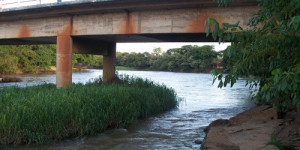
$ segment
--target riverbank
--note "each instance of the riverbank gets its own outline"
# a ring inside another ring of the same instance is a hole
[[[300,113],[293,112],[289,112],[284,119],[277,119],[277,113],[275,109],[269,106],[256,106],[256,107],[241,113],[227,120],[220,119],[213,122],[206,128],[207,134],[203,143],[201,147],[202,150],[280,150],[295,150],[300,149]]]
[[[21,79],[17,77],[12,77],[0,76],[0,83],[16,82],[22,82],[22,79]]]
[[[56,66],[52,66],[48,69],[39,69],[35,71],[28,72],[24,71],[13,72],[9,73],[2,73],[2,75],[0,71],[0,77],[3,76],[21,75],[24,74],[55,74],[56,72]],[[73,67],[72,70],[74,72],[85,72],[86,70],[86,68],[82,67]]]
[[[56,72],[56,68],[55,66],[51,66],[49,70],[39,70],[32,72],[20,72],[5,74],[0,74],[0,83],[18,82],[22,82],[22,79],[19,77],[17,76],[26,75],[38,75],[51,74],[55,74]],[[72,68],[72,71],[75,72],[88,72],[88,70],[84,68],[76,67]]]
[[[116,70],[129,71],[137,71],[137,69],[130,67],[120,66],[116,66]]]
[[[54,84],[45,84],[37,86],[32,86],[23,88],[13,87],[3,88],[0,92],[0,145],[7,145],[34,144],[42,144],[54,141],[58,141],[69,138],[76,138],[88,135],[94,135],[109,129],[121,127],[126,127],[140,119],[148,117],[171,109],[177,106],[177,98],[174,90],[170,89],[165,86],[156,84],[151,81],[138,78],[131,78],[126,76],[121,78],[119,84],[101,84],[101,79],[85,84],[73,84],[67,88],[57,89]]]
[[[199,71],[201,70],[187,70],[183,71],[175,70],[172,71],[168,70],[163,70],[148,68],[136,68],[132,67],[120,66],[116,66],[116,70],[121,71],[152,71],[163,72],[167,72],[184,73],[211,73],[213,71],[219,72],[219,73],[223,72],[223,68],[219,69],[221,68],[210,68],[203,70]]]

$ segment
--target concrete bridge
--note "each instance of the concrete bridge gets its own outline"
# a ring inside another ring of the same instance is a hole
[[[258,10],[256,0],[238,0],[226,8],[218,8],[218,4],[212,0],[104,0],[94,0],[92,1],[87,0],[77,3],[63,3],[48,5],[33,6],[25,9],[16,9],[0,12],[0,45],[5,45],[12,44],[16,45],[25,44],[57,44],[57,54],[56,64],[57,68],[56,75],[56,83],[58,88],[68,86],[72,81],[72,70],[71,53],[94,54],[98,54],[103,55],[103,81],[107,82],[115,77],[115,68],[116,46],[116,42],[199,42],[212,41],[212,38],[205,38],[205,21],[208,17],[212,17],[221,22],[225,22],[234,23],[239,20],[242,26],[246,25],[250,16],[252,16]]]

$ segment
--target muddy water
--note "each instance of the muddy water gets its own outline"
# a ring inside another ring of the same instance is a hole
[[[218,89],[216,85],[212,85],[212,76],[208,74],[180,73],[160,72],[138,71],[119,71],[118,74],[126,74],[150,79],[154,81],[168,86],[173,88],[182,100],[177,108],[163,114],[140,121],[133,125],[127,129],[119,129],[107,131],[94,137],[84,137],[77,139],[68,140],[58,143],[54,143],[44,146],[33,146],[6,148],[7,149],[32,150],[44,149],[47,150],[148,150],[158,149],[165,150],[169,149],[171,150],[176,149],[180,150],[191,149],[199,149],[200,145],[195,144],[194,141],[198,139],[203,140],[205,134],[202,130],[212,121],[221,118],[229,118],[240,112],[253,106],[253,103],[249,101],[249,89],[244,86],[244,81],[239,80],[233,88],[228,88]],[[43,83],[55,83],[55,75],[48,75],[32,76],[21,76],[24,82],[20,83],[0,84],[0,88],[4,86],[11,86],[15,84],[19,86],[28,86]],[[77,83],[80,82],[84,83],[91,79],[99,76],[103,70],[90,70],[90,72],[73,74],[73,82]]]

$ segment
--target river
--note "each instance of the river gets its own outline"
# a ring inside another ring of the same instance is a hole
[[[4,149],[35,150],[41,149],[50,150],[148,150],[169,150],[175,150],[195,149],[199,150],[200,146],[193,142],[198,139],[202,141],[205,136],[203,129],[212,121],[221,118],[227,119],[247,109],[251,108],[254,104],[249,100],[250,92],[249,88],[245,86],[245,81],[239,79],[233,88],[228,87],[219,89],[216,84],[212,86],[212,77],[210,74],[188,73],[156,72],[148,71],[118,71],[118,74],[125,74],[150,79],[158,83],[163,84],[173,88],[182,100],[177,108],[165,113],[140,121],[126,129],[122,129],[110,130],[96,136],[90,137],[84,137],[77,139],[71,139],[43,146],[33,146],[9,147]],[[18,86],[29,86],[44,83],[55,83],[55,74],[49,75],[22,75],[23,82],[17,83],[1,83],[0,87],[17,85]],[[96,78],[102,74],[102,70],[89,70],[89,72],[79,73],[73,73],[73,82],[76,83],[80,82],[85,83],[91,79]]]

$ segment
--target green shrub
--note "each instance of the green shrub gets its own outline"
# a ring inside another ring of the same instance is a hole
[[[38,144],[70,138],[79,137],[86,135],[92,135],[103,131],[109,128],[125,127],[136,121],[140,118],[144,118],[168,110],[177,106],[177,99],[174,90],[170,89],[163,85],[159,85],[152,82],[152,81],[125,76],[121,78],[121,84],[99,84],[99,80],[85,84],[73,84],[69,87],[60,89],[56,89],[55,84],[47,84],[23,88],[15,87],[11,87],[0,90],[0,142],[2,145],[13,144]]]

